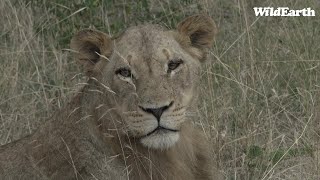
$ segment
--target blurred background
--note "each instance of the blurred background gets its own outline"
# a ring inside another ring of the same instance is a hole
[[[0,0],[0,145],[16,140],[31,133],[48,119],[53,112],[63,107],[84,83],[86,79],[68,51],[70,40],[74,33],[81,29],[91,27],[105,32],[111,35],[116,35],[124,31],[127,27],[143,23],[158,23],[172,30],[184,17],[198,13],[206,13],[214,19],[219,29],[215,43],[210,52],[210,61],[203,66],[201,88],[198,111],[188,114],[204,130],[213,147],[212,158],[216,159],[217,165],[228,180],[241,180],[274,179],[299,180],[304,179],[313,180],[320,179],[320,127],[319,123],[320,119],[320,23],[320,0],[199,0],[75,0]],[[316,11],[316,17],[256,17],[252,7],[288,7],[292,9],[301,9],[310,7]]]

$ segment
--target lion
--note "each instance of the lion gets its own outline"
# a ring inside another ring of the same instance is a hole
[[[85,29],[75,34],[71,41],[71,48],[76,60],[83,68],[89,79],[86,84],[65,107],[54,114],[48,121],[32,134],[19,140],[0,147],[0,179],[92,179],[173,180],[218,179],[218,173],[212,161],[210,146],[202,131],[194,126],[191,120],[187,118],[187,112],[196,107],[194,103],[196,99],[201,65],[207,58],[208,50],[212,45],[217,29],[213,20],[208,15],[195,15],[186,18],[178,24],[176,30],[169,30],[159,25],[145,24],[129,28],[120,35],[112,38],[99,30]]]

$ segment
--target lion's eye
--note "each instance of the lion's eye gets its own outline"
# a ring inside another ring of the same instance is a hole
[[[115,73],[127,78],[131,78],[132,76],[130,69],[125,68],[121,68],[117,70],[116,71]]]
[[[176,60],[171,60],[168,64],[168,71],[172,71],[178,68],[178,67],[184,62],[180,59]]]

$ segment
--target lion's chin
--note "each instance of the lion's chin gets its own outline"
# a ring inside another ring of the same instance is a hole
[[[155,149],[164,150],[168,149],[174,145],[176,144],[179,139],[179,132],[177,132],[166,130],[160,130],[151,134],[140,139],[140,141],[142,144],[144,146],[148,148]]]

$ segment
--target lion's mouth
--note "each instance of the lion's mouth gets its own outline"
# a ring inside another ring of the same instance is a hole
[[[159,126],[153,130],[152,131],[148,133],[144,136],[141,138],[149,136],[157,132],[164,132],[164,133],[169,131],[170,132],[178,132],[179,130],[167,128],[160,126]]]

